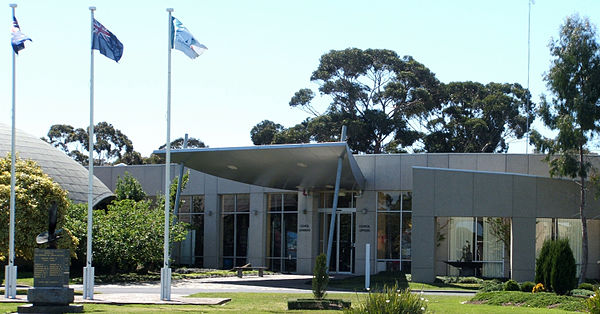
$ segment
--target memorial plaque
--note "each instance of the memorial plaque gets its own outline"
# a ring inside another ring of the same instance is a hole
[[[34,287],[68,287],[70,258],[69,254],[69,250],[61,249],[35,249],[34,256]]]

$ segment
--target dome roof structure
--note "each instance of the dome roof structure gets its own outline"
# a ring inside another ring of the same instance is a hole
[[[84,167],[72,159],[63,152],[38,138],[16,129],[16,146],[17,156],[22,159],[30,159],[38,163],[44,172],[48,175],[64,189],[68,192],[68,197],[76,203],[85,203],[88,199],[88,170]],[[93,196],[93,206],[95,207],[101,203],[108,201],[113,197],[113,193],[98,178],[94,177]],[[4,158],[11,149],[11,127],[0,123],[0,153]]]

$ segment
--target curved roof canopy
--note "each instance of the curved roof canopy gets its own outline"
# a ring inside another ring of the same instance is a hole
[[[18,157],[24,159],[30,159],[38,163],[44,172],[48,175],[64,189],[68,192],[68,197],[76,203],[83,203],[87,202],[88,194],[88,170],[61,151],[36,137],[16,129],[16,137],[15,144]],[[93,206],[99,205],[100,203],[113,197],[113,194],[98,178],[94,177],[93,186]],[[11,151],[11,127],[0,123],[0,153],[3,157]]]
[[[171,163],[182,163],[189,168],[220,177],[240,182],[267,187],[290,190],[303,189],[307,190],[322,189],[332,189],[335,184],[338,158],[342,156],[342,168],[340,188],[348,190],[355,190],[364,188],[364,178],[346,143],[342,142],[332,143],[267,145],[231,148],[204,148],[171,150]],[[163,156],[166,154],[166,150],[158,150],[153,153]]]

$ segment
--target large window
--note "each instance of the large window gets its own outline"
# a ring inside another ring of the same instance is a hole
[[[482,217],[451,217],[449,220],[449,260],[456,261],[477,261],[482,262],[481,274],[476,274],[486,277],[504,277],[504,244],[498,237],[494,231],[493,225],[498,218]],[[454,267],[449,267],[450,275],[458,275],[458,270]]]
[[[178,263],[180,264],[201,267],[203,266],[203,252],[204,230],[204,195],[194,195],[192,196],[181,196],[182,204],[179,208],[178,217],[179,221],[188,223],[190,227],[187,234],[186,239],[179,243],[178,252]]]
[[[536,259],[540,251],[544,241],[548,239],[567,238],[575,259],[577,266],[577,274],[579,274],[582,260],[582,225],[580,219],[569,219],[547,218],[538,218],[536,221]]]
[[[273,271],[282,272],[296,272],[297,254],[297,227],[298,205],[298,197],[296,193],[279,193],[275,194],[268,194],[267,207],[267,267]]]
[[[392,192],[378,192],[377,201],[377,261],[385,263],[385,270],[410,270],[411,256],[412,205],[412,193],[408,191],[394,191]]]
[[[230,269],[236,266],[242,266],[246,264],[248,248],[249,209],[249,194],[225,194],[220,196],[220,202],[222,219],[223,269]]]

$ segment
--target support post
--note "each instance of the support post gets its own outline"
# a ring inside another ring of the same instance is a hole
[[[338,203],[339,189],[340,182],[341,178],[342,164],[343,157],[346,152],[345,150],[338,158],[337,166],[335,187],[334,192],[333,205],[331,213],[331,218],[329,230],[327,253],[326,257],[327,273],[329,273],[330,262],[332,247],[333,237],[333,233],[335,228],[337,208]],[[342,133],[340,138],[342,142],[346,140],[346,126],[342,126]]]
[[[16,167],[16,125],[15,127],[16,117],[16,54],[13,49],[12,56],[12,113],[11,118],[12,122],[11,133],[11,172],[10,191],[9,236],[9,249],[8,264],[5,268],[5,298],[16,298],[16,280],[17,268],[14,264],[15,254],[15,203]],[[14,17],[17,4],[9,4],[12,10],[12,15]]]
[[[94,138],[94,65],[94,51],[91,47],[93,46],[94,16],[95,7],[91,6],[89,8],[91,15],[91,33],[90,33],[92,42],[90,48],[91,53],[90,56],[90,119],[88,145],[89,156],[88,159],[88,201],[87,224],[87,238],[86,261],[86,265],[83,270],[83,298],[85,299],[92,300],[94,293],[94,269],[92,266],[92,245],[93,203],[93,174],[94,160],[93,156]]]
[[[365,290],[369,290],[370,286],[370,243],[366,243],[365,248],[366,249],[365,256]]]
[[[184,174],[184,164],[180,162],[180,167],[179,171],[178,182],[177,186],[175,203],[174,208],[174,216],[177,217],[179,206],[181,194],[182,178]],[[186,133],[184,137],[183,148],[183,149],[187,149],[188,139],[188,134]]]
[[[164,214],[165,218],[164,223],[164,245],[163,268],[161,268],[161,292],[160,299],[168,301],[171,299],[171,272],[169,258],[169,231],[170,221],[169,217],[170,211],[170,136],[171,102],[171,48],[173,32],[172,31],[172,12],[175,11],[171,8],[167,8],[168,16],[168,50],[167,97],[167,120],[166,143],[165,179],[165,205]]]

